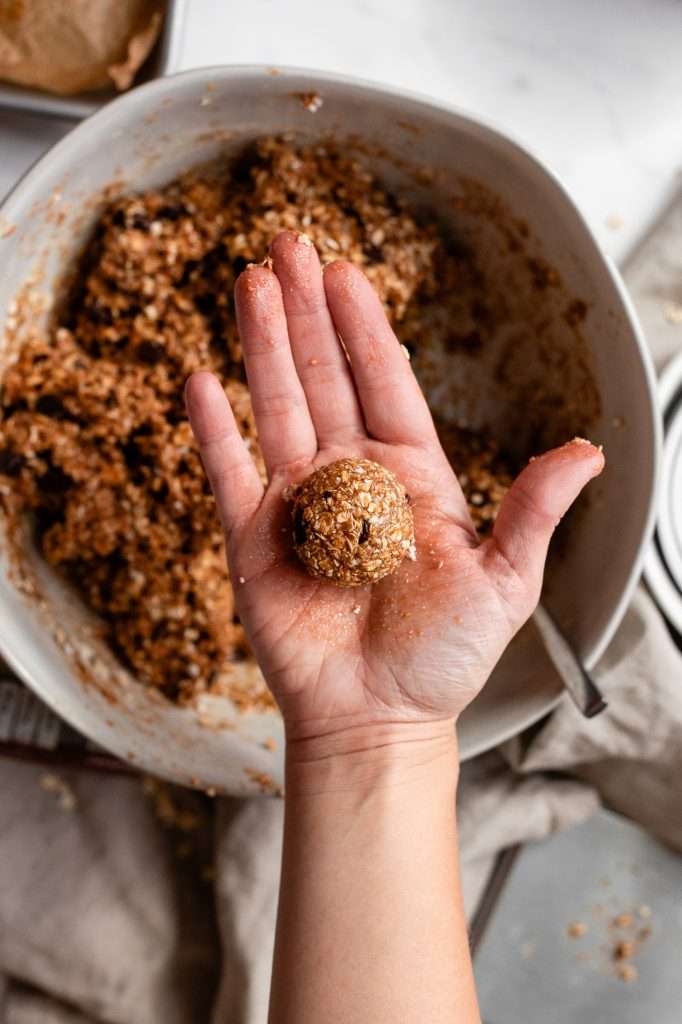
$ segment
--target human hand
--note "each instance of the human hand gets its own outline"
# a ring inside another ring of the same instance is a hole
[[[274,271],[262,266],[246,269],[236,284],[237,315],[252,401],[269,480],[266,489],[241,438],[220,381],[206,371],[191,376],[186,391],[188,412],[225,531],[229,566],[239,615],[265,677],[281,708],[290,740],[335,736],[358,726],[380,729],[385,724],[452,722],[479,692],[505,647],[531,613],[539,597],[547,549],[553,530],[586,483],[604,468],[600,450],[578,439],[533,460],[520,474],[504,500],[491,538],[478,541],[458,481],[442,450],[425,400],[373,289],[360,270],[342,260],[321,269],[314,247],[293,232],[284,232],[272,244]],[[282,496],[285,488],[325,464],[345,456],[369,458],[391,469],[411,495],[418,558],[372,586],[342,589],[308,575],[292,549],[290,511]]]

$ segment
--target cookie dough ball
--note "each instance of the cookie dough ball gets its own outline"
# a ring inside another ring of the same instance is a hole
[[[294,549],[311,575],[323,578],[340,587],[352,587],[376,582],[394,571],[406,557],[416,558],[413,517],[406,490],[391,471],[376,463],[365,459],[345,458],[319,469],[293,489]]]

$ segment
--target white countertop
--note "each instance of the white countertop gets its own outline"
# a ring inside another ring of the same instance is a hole
[[[682,6],[675,0],[553,0],[347,0],[342,7],[311,0],[249,0],[248,4],[232,5],[220,0],[189,0],[181,67],[230,63],[287,64],[339,71],[419,91],[490,119],[529,146],[562,177],[611,256],[620,262],[648,227],[673,190],[682,160],[682,61],[679,54],[682,37]],[[69,128],[64,122],[0,111],[0,195],[42,151]]]

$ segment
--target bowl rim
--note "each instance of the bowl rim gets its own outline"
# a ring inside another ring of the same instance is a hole
[[[641,529],[641,539],[618,601],[610,612],[599,638],[584,659],[587,668],[592,669],[603,654],[621,622],[643,569],[647,549],[653,535],[660,480],[662,441],[662,423],[656,400],[657,388],[654,366],[634,305],[621,276],[610,257],[603,252],[592,229],[559,176],[540,159],[528,145],[492,119],[478,116],[458,106],[415,91],[336,72],[284,65],[244,64],[240,65],[214,65],[178,72],[141,84],[117,97],[79,123],[28,168],[9,191],[0,205],[0,212],[13,224],[12,209],[20,204],[24,195],[40,188],[43,177],[55,174],[55,166],[71,161],[80,140],[118,114],[128,105],[131,109],[131,119],[135,121],[135,107],[142,98],[162,100],[185,85],[228,83],[234,80],[261,83],[265,76],[277,82],[297,80],[323,92],[325,84],[344,87],[379,99],[406,100],[419,107],[457,119],[464,127],[477,132],[506,147],[541,174],[554,190],[554,197],[563,203],[582,233],[585,245],[590,248],[610,280],[638,352],[648,406],[642,415],[648,417],[653,443],[649,456],[651,462],[648,501]],[[20,670],[21,657],[7,650],[7,641],[0,633],[0,649],[8,663],[18,668],[22,677],[43,697],[41,689]],[[542,715],[521,723],[512,735],[517,734]],[[558,699],[549,697],[543,715],[556,705]]]

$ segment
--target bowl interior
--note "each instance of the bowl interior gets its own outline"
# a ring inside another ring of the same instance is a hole
[[[590,500],[569,524],[570,540],[553,558],[543,598],[588,666],[602,651],[616,625],[639,566],[641,546],[649,527],[655,470],[656,430],[649,371],[629,308],[611,271],[569,199],[550,175],[513,142],[457,113],[372,87],[320,75],[252,69],[218,69],[184,74],[134,90],[76,129],[30,172],[4,206],[0,220],[0,248],[4,270],[0,286],[0,319],[5,323],[18,296],[31,313],[31,330],[44,320],[69,260],[83,246],[107,194],[142,189],[169,181],[187,168],[239,149],[252,138],[291,130],[306,139],[348,138],[387,184],[436,217],[475,250],[509,315],[483,359],[474,360],[462,353],[444,354],[444,370],[430,390],[439,411],[475,426],[485,423],[522,453],[570,438],[573,425],[588,423],[591,439],[606,446],[608,469],[591,487]],[[282,730],[275,713],[237,715],[227,701],[207,699],[197,712],[173,708],[138,685],[93,638],[92,625],[77,599],[32,554],[33,586],[42,596],[42,607],[19,587],[5,558],[0,577],[0,644],[12,665],[58,712],[98,742],[158,774],[235,793],[273,790],[282,782]],[[460,740],[463,756],[470,756],[506,738],[550,709],[561,688],[531,623],[504,656],[488,687],[463,718]],[[300,98],[316,91],[324,102],[313,114]],[[561,283],[547,287],[547,266],[558,273]]]

